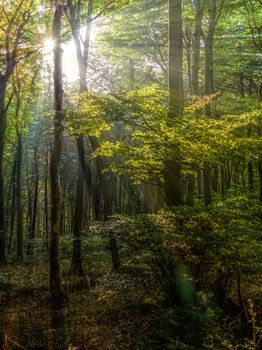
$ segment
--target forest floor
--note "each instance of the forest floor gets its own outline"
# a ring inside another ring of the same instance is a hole
[[[156,303],[153,297],[151,301],[146,285],[142,290],[141,286],[144,282],[144,277],[125,273],[109,274],[97,279],[95,286],[88,286],[79,291],[68,291],[69,300],[61,307],[50,304],[48,292],[45,291],[46,284],[37,285],[33,283],[41,277],[45,283],[47,276],[48,266],[44,265],[33,266],[16,265],[1,271],[1,276],[12,274],[12,280],[17,283],[1,296],[0,327],[3,339],[3,349],[120,349],[162,349],[161,328],[159,324],[165,319],[170,317],[170,310],[161,308]],[[72,279],[64,284],[72,285]],[[19,286],[18,280],[22,281]],[[78,281],[74,277],[74,282]]]
[[[63,285],[69,299],[62,305],[52,305],[49,298],[48,287],[48,268],[47,253],[43,254],[42,243],[36,244],[34,258],[28,257],[26,262],[22,264],[14,262],[0,269],[0,344],[4,350],[15,349],[84,349],[119,350],[132,349],[137,350],[172,349],[176,350],[229,349],[237,349],[232,345],[239,336],[239,317],[234,319],[219,309],[215,304],[202,302],[196,306],[184,307],[168,307],[165,303],[165,298],[158,279],[147,263],[146,252],[142,260],[139,250],[127,246],[124,240],[120,245],[122,266],[116,274],[111,271],[111,260],[108,244],[108,237],[101,237],[101,231],[122,230],[130,230],[126,222],[116,221],[108,223],[100,223],[88,230],[89,238],[83,241],[84,269],[88,274],[85,278],[73,276],[70,272],[71,241],[66,238],[61,240],[61,261]],[[255,291],[254,295],[258,295],[259,286],[254,285]],[[128,254],[130,248],[134,252],[132,257]],[[240,349],[247,349],[244,344]]]

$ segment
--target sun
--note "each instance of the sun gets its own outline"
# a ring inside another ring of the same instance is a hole
[[[44,49],[47,53],[51,53],[49,52],[53,51],[54,47],[54,40],[50,38],[49,38],[45,40],[44,43]]]

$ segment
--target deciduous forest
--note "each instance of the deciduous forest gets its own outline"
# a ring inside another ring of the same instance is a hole
[[[21,349],[184,350],[259,350],[262,344],[262,117],[262,0],[0,0],[0,347],[4,350]]]

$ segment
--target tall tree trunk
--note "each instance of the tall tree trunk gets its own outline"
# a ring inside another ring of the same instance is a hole
[[[220,168],[221,188],[221,193],[222,199],[225,195],[225,188],[226,190],[225,181],[225,165],[221,165]]]
[[[169,124],[171,125],[182,117],[183,113],[184,105],[183,82],[183,42],[182,19],[182,0],[169,0],[169,73],[168,77],[169,89]]]
[[[213,71],[213,48],[214,36],[216,24],[217,15],[216,0],[211,0],[209,1],[209,5],[208,12],[209,10],[208,28],[208,32],[205,39],[205,95],[210,95],[214,92]],[[209,102],[205,107],[205,112],[207,116],[212,116],[211,105]]]
[[[189,87],[190,95],[194,94],[193,93],[192,80],[192,43],[191,28],[186,27],[184,31],[184,40],[185,54],[187,65],[188,86]]]
[[[201,199],[203,196],[203,175],[201,170],[198,170],[197,175],[197,193],[198,199]]]
[[[112,260],[113,271],[116,272],[119,270],[120,266],[120,260],[118,247],[116,238],[112,235],[111,234],[110,241],[110,248]]]
[[[5,221],[5,217],[4,194],[4,184],[3,163],[5,135],[6,127],[6,109],[5,105],[6,85],[6,81],[0,81],[0,265],[6,264],[6,242]]]
[[[210,0],[208,8],[209,15],[208,24],[208,32],[205,38],[205,95],[210,95],[214,92],[213,75],[213,45],[215,28],[216,24],[217,16],[216,0]],[[210,168],[209,164],[205,163],[203,172],[204,192],[204,201],[206,206],[212,203],[212,195],[210,179],[211,179]],[[208,117],[212,115],[211,107],[211,103],[207,103],[205,106],[205,113]]]
[[[62,136],[63,122],[62,101],[63,97],[62,82],[62,59],[61,36],[62,2],[61,0],[55,0],[55,9],[52,34],[55,42],[54,55],[54,109],[55,113],[54,118],[54,139],[53,147],[51,152],[50,165],[51,200],[51,222],[50,249],[50,254],[49,258],[50,266],[50,287],[51,297],[53,301],[61,301],[64,295],[62,287],[60,267],[59,247],[60,209],[60,162],[62,147]]]
[[[28,231],[28,235],[30,238],[30,233],[32,229],[32,224],[33,208],[32,204],[33,200],[33,182],[34,181],[30,180],[29,171],[28,157],[26,160],[26,169],[27,187],[27,221]],[[28,248],[27,251],[28,253]]]
[[[183,84],[183,43],[182,20],[182,0],[169,0],[169,66],[168,70],[169,98],[169,110],[167,124],[171,126],[178,122],[183,114],[184,103]],[[169,206],[177,206],[183,204],[183,195],[181,179],[181,165],[179,153],[179,150],[177,149],[171,159],[166,159],[164,166],[164,181],[165,203]]]
[[[102,193],[103,201],[103,214],[105,221],[108,217],[108,216],[112,215],[112,204],[110,200],[109,193],[105,177],[103,174],[103,169],[104,171],[105,166],[101,157],[96,157],[95,161],[96,163],[97,172],[99,181],[99,185]],[[97,150],[99,146],[99,143],[96,137],[90,136],[89,138],[93,151]]]
[[[83,217],[83,207],[85,188],[85,177],[86,173],[84,140],[83,136],[79,136],[76,141],[77,145],[78,160],[77,181],[75,199],[75,204],[73,220],[73,240],[72,263],[72,271],[79,274],[83,274],[82,261],[81,232]],[[87,91],[87,82],[86,78],[87,70],[87,65],[89,52],[91,29],[91,18],[93,11],[93,0],[89,0],[88,5],[88,10],[87,23],[85,33],[84,46],[82,51],[81,44],[80,29],[80,24],[78,20],[75,16],[75,8],[71,1],[68,1],[68,5],[70,14],[70,23],[73,37],[75,44],[80,80],[80,85],[79,89],[80,93]]]
[[[258,167],[259,183],[259,199],[261,203],[262,201],[262,161],[259,161],[258,163]]]
[[[206,0],[195,0],[195,24],[194,31],[193,52],[193,57],[192,78],[192,85],[193,95],[199,96],[199,79],[200,57],[200,41],[202,32],[201,25],[203,14],[204,5]]]
[[[77,140],[78,164],[78,168],[77,183],[75,199],[75,208],[73,220],[73,241],[72,264],[72,268],[73,272],[79,274],[83,274],[82,263],[81,235],[81,231],[83,212],[84,183],[85,177],[85,164],[84,145],[84,141],[83,136],[79,136]]]
[[[186,199],[186,204],[192,206],[194,205],[194,197],[195,179],[195,175],[193,174],[191,174],[187,176],[187,182]]]
[[[249,192],[253,192],[254,190],[254,178],[253,165],[252,161],[248,161],[247,165],[247,169],[248,185]],[[252,137],[252,128],[250,127],[248,127],[247,131],[247,135],[248,137]]]
[[[259,199],[261,203],[262,201],[262,158],[261,153],[260,151],[260,156],[258,162],[258,167],[259,185]],[[262,104],[262,80],[261,80],[259,85],[258,94],[258,103]],[[261,115],[258,121],[258,136],[262,137],[262,118]],[[258,107],[261,109],[261,106]]]
[[[200,44],[201,34],[202,32],[201,23],[203,15],[205,0],[195,0],[194,4],[195,18],[194,34],[193,43],[193,58],[192,73],[190,72],[191,76],[192,92],[193,96],[199,96],[199,80],[200,58],[200,48],[201,48]],[[194,204],[194,195],[195,177],[192,173],[192,175],[187,176],[187,185],[186,204],[193,206]],[[196,111],[196,116],[198,115],[199,111]]]
[[[83,41],[83,48],[81,48],[80,25],[78,20],[75,15],[77,10],[70,0],[66,2],[69,8],[70,16],[70,24],[75,44],[80,78],[80,92],[84,92],[88,90],[86,77],[90,43],[91,29],[93,10],[93,0],[89,0],[88,5],[88,14],[87,18],[86,23],[85,37]],[[103,172],[104,166],[102,158],[98,157],[96,160],[96,165],[98,173],[99,182],[99,186],[103,197],[103,208],[104,218],[107,218],[112,212],[111,204],[105,179]],[[89,138],[93,151],[94,151],[99,147],[99,143],[96,137],[90,136]],[[81,167],[80,161],[81,163],[83,160],[79,161],[79,167]]]
[[[31,215],[29,231],[29,242],[27,254],[33,254],[34,252],[34,242],[36,234],[36,225],[37,217],[38,197],[39,177],[38,163],[38,159],[37,150],[35,146],[34,151],[34,180],[33,201],[33,206],[31,209]]]
[[[61,183],[62,181],[61,188],[61,197],[62,199],[60,205],[60,234],[63,235],[65,234],[65,223],[66,205],[66,201],[67,185],[65,181],[63,183],[61,177]]]
[[[48,205],[48,165],[49,167],[48,160],[49,154],[48,149],[45,156],[45,166],[44,185],[44,213],[45,211],[44,224],[45,240],[44,247],[44,251],[48,251],[48,242],[49,228],[49,224]]]
[[[6,233],[8,233],[9,225],[10,223],[9,238],[8,236],[7,248],[7,252],[9,253],[11,252],[13,236],[13,227],[14,213],[15,207],[16,193],[15,185],[16,181],[17,161],[17,152],[16,150],[14,157],[14,158],[10,180],[9,188],[8,192],[7,203],[6,208],[7,206],[6,215]],[[11,207],[9,204],[10,199],[11,201]]]
[[[246,165],[245,158],[242,162],[241,167],[241,175],[242,185],[244,189],[246,185],[245,170],[246,172]]]
[[[218,192],[218,188],[219,176],[219,169],[217,165],[215,165],[214,168],[212,179],[212,184],[213,190],[216,194]]]
[[[232,173],[232,167],[229,160],[226,163],[226,190],[228,190],[229,189],[231,185]]]
[[[15,176],[13,184],[12,193],[12,204],[11,213],[10,224],[10,228],[8,240],[8,253],[11,252],[12,252],[13,246],[13,237],[15,220],[16,210],[16,183],[15,185],[16,179],[16,173],[17,169],[16,167],[14,176]],[[17,163],[16,161],[16,165],[17,167]],[[8,233],[7,231],[6,229],[6,233]]]
[[[84,193],[84,168],[85,158],[83,142],[83,137],[79,137],[77,141],[78,155],[78,176],[76,192],[76,198],[74,219],[73,240],[73,256],[72,267],[75,272],[82,272],[81,249],[81,229],[83,205]],[[75,44],[80,78],[80,93],[88,90],[86,81],[87,67],[89,52],[91,28],[93,9],[93,0],[89,0],[88,5],[88,12],[85,36],[83,43],[83,48],[81,48],[80,25],[78,18],[76,16],[76,8],[70,0],[67,3],[69,10],[69,20]],[[108,216],[112,214],[112,205],[109,199],[108,190],[103,172],[104,166],[103,161],[99,156],[96,159],[97,174],[99,179],[99,191],[95,191],[97,195],[101,191],[103,198],[103,209],[104,219],[106,220]],[[96,137],[89,136],[90,143],[94,152],[99,147],[99,143]],[[95,217],[99,216],[100,209],[95,206]],[[95,204],[99,203],[99,198],[95,199]]]
[[[24,245],[23,224],[23,216],[22,195],[22,156],[23,152],[22,143],[22,135],[20,131],[17,131],[17,164],[16,185],[17,209],[17,256],[19,261],[23,261],[24,255]]]
[[[212,202],[211,182],[210,181],[210,167],[208,163],[206,163],[204,164],[203,173],[203,179],[204,197],[204,201],[205,205],[210,205]]]

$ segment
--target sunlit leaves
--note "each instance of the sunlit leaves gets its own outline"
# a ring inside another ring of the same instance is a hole
[[[91,93],[82,94],[74,103],[74,107],[67,113],[66,126],[72,136],[91,135],[100,136],[103,131],[108,131],[118,119],[126,124],[126,135],[123,140],[102,141],[100,149],[95,154],[111,158],[110,169],[121,174],[126,173],[135,183],[153,180],[162,181],[163,160],[171,158],[179,151],[184,172],[192,172],[202,168],[204,162],[208,162],[212,165],[224,163],[227,159],[236,157],[256,160],[260,142],[257,132],[257,126],[259,115],[259,109],[240,115],[228,115],[221,117],[207,117],[201,112],[206,104],[218,98],[218,93],[203,98],[195,97],[192,106],[186,107],[183,119],[170,127],[166,122],[168,111],[168,93],[157,85],[151,85],[130,92],[119,94],[113,97]],[[197,109],[201,113],[194,113]]]
[[[110,119],[113,119],[117,111],[117,107],[118,103],[114,98],[101,95],[97,95],[93,93],[89,92],[85,92],[75,97],[73,104],[73,109],[66,111],[66,128],[72,136],[88,135],[93,136],[100,136],[101,132],[104,131],[109,130],[111,124]]]
[[[166,126],[167,112],[167,97],[166,92],[161,90],[158,86],[154,85],[130,92],[118,98],[118,112],[120,119],[131,126],[129,136],[120,141],[110,141],[102,142],[97,154],[106,157],[111,157],[111,170],[131,177],[135,183],[145,182],[152,180],[162,181],[162,172],[164,161],[170,157],[171,158],[179,151],[183,167],[185,172],[190,172],[203,167],[204,161],[213,164],[222,164],[228,159],[236,158],[257,159],[258,151],[261,146],[261,140],[256,132],[260,113],[260,109],[240,115],[230,115],[219,118],[213,118],[202,115],[196,116],[193,108],[187,110],[183,118],[178,125]],[[102,99],[100,103],[105,112],[106,103]]]

